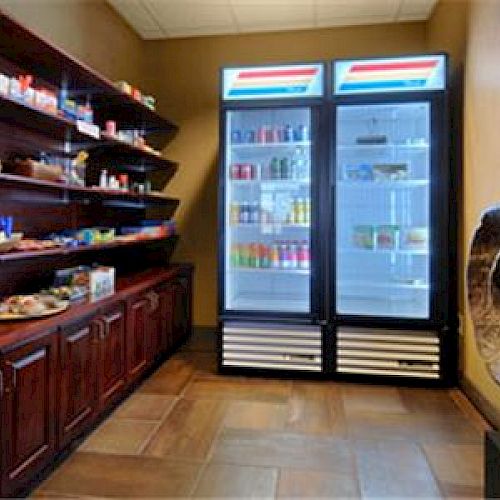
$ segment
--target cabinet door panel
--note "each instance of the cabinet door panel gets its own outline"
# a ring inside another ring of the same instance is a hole
[[[1,402],[1,412],[2,426],[1,430],[2,468],[2,495],[8,495],[31,477],[48,462],[55,450],[55,399],[57,352],[57,339],[54,333],[7,354],[2,359],[0,365],[2,373],[3,395]]]
[[[59,440],[60,446],[65,446],[70,440],[78,435],[92,421],[96,404],[97,353],[96,348],[98,324],[89,320],[63,330],[60,335],[60,356],[61,362]]]
[[[145,368],[147,363],[150,341],[149,330],[152,326],[150,323],[151,307],[151,303],[147,296],[142,296],[130,302],[129,309],[129,315],[127,327],[127,363],[129,380],[135,380]]]
[[[119,396],[121,390],[125,384],[126,374],[126,367],[125,348],[126,344],[125,335],[125,321],[123,307],[119,306],[110,310],[104,314],[97,321],[99,328],[99,349],[98,372],[99,405],[102,410],[113,400]]]

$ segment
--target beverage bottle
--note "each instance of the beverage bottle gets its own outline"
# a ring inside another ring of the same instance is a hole
[[[252,253],[253,257],[252,262],[252,267],[257,268],[261,267],[260,266],[260,245],[257,243],[253,243],[252,246]]]
[[[259,202],[255,201],[251,205],[249,222],[254,223],[259,223],[260,221],[260,211]]]
[[[296,269],[298,266],[298,242],[294,241],[292,241],[289,246],[289,267],[292,269]]]
[[[270,169],[270,164],[263,163],[261,166],[260,179],[263,180],[268,180],[271,178]]]
[[[261,244],[260,247],[260,266],[263,268],[269,268],[270,266],[269,252],[269,248],[267,245]]]
[[[288,125],[285,126],[284,131],[284,142],[293,142],[293,130],[292,126],[288,124]]]
[[[254,130],[250,129],[245,132],[245,142],[251,144],[255,142],[255,135],[256,135]]]
[[[304,269],[309,269],[310,267],[310,256],[309,245],[306,239],[300,245],[298,262],[299,266],[299,268]]]
[[[239,252],[237,244],[232,244],[231,247],[231,252],[230,256],[231,266],[232,267],[234,268],[239,266],[239,257],[238,252]]]
[[[260,126],[257,131],[257,135],[256,139],[258,143],[265,143],[266,141],[266,127],[264,126]]]
[[[272,132],[272,141],[270,142],[280,142],[280,128],[276,126],[274,126]]]
[[[249,210],[249,206],[248,202],[245,201],[241,203],[240,207],[239,216],[239,220],[241,224],[244,224],[249,222],[249,217],[250,215]]]
[[[275,180],[281,178],[281,171],[280,164],[278,159],[279,158],[273,157],[271,161],[270,167],[271,175],[271,179]]]
[[[297,180],[298,178],[298,171],[297,160],[291,159],[290,162],[290,179]]]
[[[279,246],[276,242],[272,244],[270,251],[270,264],[272,268],[280,268],[281,264],[280,255],[280,251]]]
[[[232,202],[230,208],[230,224],[233,225],[237,225],[240,221],[240,207],[238,203],[236,202]]]
[[[305,200],[304,205],[304,223],[308,225],[310,224],[311,220],[311,200],[308,196]]]
[[[239,164],[235,163],[232,163],[230,167],[230,177],[232,180],[236,180],[239,179],[240,173]]]
[[[303,223],[303,203],[301,198],[296,198],[294,203],[295,215],[294,220],[295,224],[299,224]]]
[[[271,127],[266,127],[266,143],[273,143],[274,141],[274,135],[273,128]]]
[[[248,163],[244,163],[240,168],[240,178],[246,180],[251,180],[252,176],[252,165]]]
[[[285,241],[282,241],[280,245],[280,257],[281,267],[285,269],[289,268],[289,258],[288,247]]]
[[[280,160],[280,178],[283,179],[288,179],[289,177],[289,167],[288,158],[285,157]]]
[[[249,263],[249,259],[248,246],[247,244],[241,244],[240,247],[240,256],[239,263],[240,267],[248,267]]]
[[[252,164],[252,179],[255,180],[260,180],[261,178],[262,172],[262,168],[261,164]]]
[[[237,129],[236,129],[231,132],[231,143],[234,144],[240,144],[242,141],[242,137],[241,130]]]

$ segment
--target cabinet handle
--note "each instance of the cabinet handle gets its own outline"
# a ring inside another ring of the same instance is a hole
[[[150,312],[153,312],[157,310],[159,305],[159,295],[155,292],[150,292],[146,295],[150,303]]]
[[[98,326],[98,336],[100,340],[104,340],[104,339],[106,335],[106,326],[103,320],[96,320],[96,322]]]

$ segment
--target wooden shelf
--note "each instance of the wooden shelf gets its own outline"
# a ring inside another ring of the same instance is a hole
[[[61,89],[62,82],[67,82],[69,94],[74,97],[81,97],[90,96],[100,115],[101,121],[108,119],[114,119],[123,127],[143,129],[147,132],[160,132],[171,133],[177,129],[176,125],[158,114],[130,96],[119,91],[113,83],[86,65],[82,63],[16,21],[0,10],[0,54],[21,66],[27,71]]]
[[[102,134],[101,140],[93,146],[91,152],[93,156],[112,158],[116,161],[134,166],[139,166],[145,169],[154,169],[177,170],[177,164],[160,156],[136,146]]]
[[[0,263],[18,261],[27,259],[47,257],[53,257],[83,253],[104,251],[118,248],[139,246],[146,245],[150,245],[156,243],[165,243],[169,241],[173,242],[178,239],[177,235],[161,238],[148,238],[131,241],[114,241],[107,243],[74,247],[61,247],[35,251],[17,251],[0,254]]]
[[[161,195],[152,193],[144,194],[88,187],[82,187],[55,182],[36,179],[12,174],[0,173],[0,183],[13,184],[20,186],[44,188],[47,189],[60,191],[62,193],[67,193],[70,199],[104,200],[129,201],[144,204],[144,205],[153,204],[178,205],[179,200]]]

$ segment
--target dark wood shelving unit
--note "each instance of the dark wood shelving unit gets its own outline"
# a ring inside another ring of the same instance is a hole
[[[107,243],[73,247],[58,247],[36,251],[18,251],[0,254],[0,297],[37,292],[53,285],[55,270],[96,263],[116,269],[116,293],[98,301],[89,300],[73,304],[65,311],[51,318],[1,322],[0,333],[0,497],[23,495],[68,448],[71,443],[95,426],[141,379],[186,340],[191,330],[192,265],[169,265],[179,236],[174,235],[169,237],[111,241]],[[142,225],[143,221],[169,220],[180,202],[161,193],[136,193],[59,183],[4,172],[0,174],[0,214],[14,217],[14,231],[23,232],[26,238],[44,239],[48,234],[72,234],[84,227],[108,227],[119,228]],[[160,150],[177,130],[175,124],[117,89],[111,82],[0,11],[0,71],[10,77],[32,73],[36,85],[55,91],[63,89],[80,104],[88,102],[94,111],[94,122],[102,128],[107,120],[115,120],[118,130],[137,130]],[[65,162],[79,150],[88,150],[86,182],[89,186],[98,184],[101,168],[114,174],[127,172],[130,183],[150,183],[160,192],[177,169],[177,165],[149,151],[104,135],[95,138],[81,131],[77,122],[60,115],[54,115],[0,94],[0,159],[8,170],[16,158],[38,158],[44,153],[54,154],[57,162]]]
[[[18,61],[24,69],[41,78],[55,86],[61,88],[63,84],[67,86],[70,97],[81,97],[90,96],[99,111],[101,124],[108,119],[115,119],[125,128],[136,128],[151,132],[174,133],[178,127],[171,121],[161,116],[130,96],[117,89],[113,83],[89,67],[20,24],[5,13],[0,11],[0,54],[9,60]]]
[[[145,245],[150,245],[169,242],[175,242],[178,236],[169,236],[162,238],[147,238],[136,240],[123,241],[117,240],[106,243],[91,245],[87,245],[75,247],[61,247],[35,251],[14,251],[7,253],[0,254],[0,263],[19,261],[36,258],[64,256],[77,254],[81,253],[98,252],[110,250],[118,248],[130,248]]]

